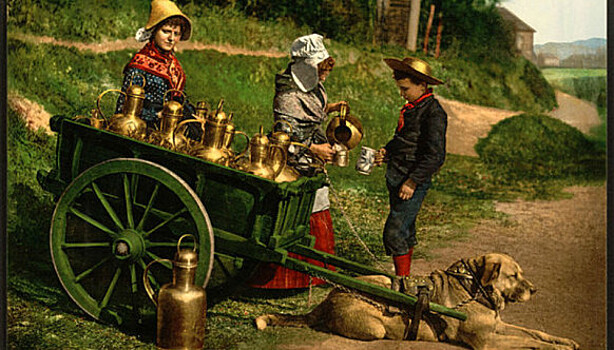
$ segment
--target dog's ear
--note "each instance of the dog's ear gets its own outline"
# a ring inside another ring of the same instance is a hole
[[[483,256],[483,261],[481,282],[483,286],[487,286],[493,283],[499,276],[501,268],[501,263],[499,262],[490,260]]]

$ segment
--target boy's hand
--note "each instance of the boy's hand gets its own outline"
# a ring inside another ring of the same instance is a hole
[[[409,200],[413,196],[415,189],[417,185],[412,179],[407,179],[401,186],[400,190],[399,191],[399,197],[403,200]]]
[[[324,143],[322,144],[311,144],[309,148],[314,153],[319,157],[326,162],[331,162],[335,153],[334,149],[332,147],[329,143]]]
[[[381,166],[383,162],[385,162],[387,161],[386,156],[386,150],[385,148],[381,148],[378,152],[376,152],[374,160],[374,165],[377,166]]]
[[[341,110],[341,106],[345,105],[347,113],[349,113],[349,104],[346,102],[348,101],[342,101],[335,103],[331,103],[327,105],[326,109],[326,113],[338,112]]]

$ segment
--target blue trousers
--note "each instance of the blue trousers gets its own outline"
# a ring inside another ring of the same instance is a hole
[[[417,186],[413,195],[409,200],[403,200],[398,196],[399,190],[401,185],[394,186],[387,180],[387,185],[389,193],[390,212],[385,224],[383,234],[383,242],[387,255],[400,255],[407,254],[410,248],[417,244],[415,222],[423,201],[431,184],[430,180]]]

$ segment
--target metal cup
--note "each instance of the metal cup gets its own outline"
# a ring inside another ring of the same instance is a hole
[[[359,158],[357,160],[355,169],[361,174],[368,175],[372,172],[373,167],[376,153],[376,150],[362,145]]]
[[[339,144],[335,144],[334,143],[333,148],[336,152],[333,157],[333,161],[332,162],[335,166],[344,167],[348,166],[349,164],[349,151],[347,147],[343,145]]]

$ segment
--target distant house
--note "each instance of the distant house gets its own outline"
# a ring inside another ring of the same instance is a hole
[[[534,52],[533,46],[534,40],[534,34],[536,31],[531,27],[520,19],[510,11],[503,7],[496,7],[499,13],[504,21],[510,23],[514,31],[515,37],[515,45],[518,52],[524,56],[528,60],[534,63],[537,63],[537,58]]]
[[[543,67],[559,67],[560,65],[560,59],[556,56],[551,54],[545,53],[541,53],[536,57],[538,58],[537,62],[538,66]]]

